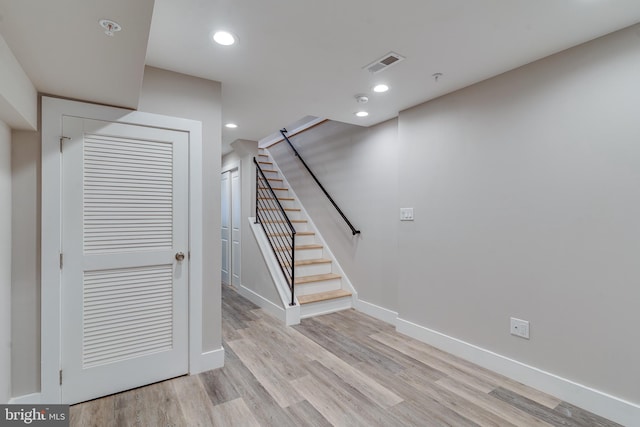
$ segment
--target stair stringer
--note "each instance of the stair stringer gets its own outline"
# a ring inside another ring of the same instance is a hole
[[[315,303],[311,306],[308,305],[301,308],[301,318],[305,318],[328,313],[347,308],[355,307],[358,301],[358,294],[355,288],[333,253],[317,227],[315,225],[312,218],[306,210],[300,199],[295,192],[282,171],[268,149],[265,149],[269,154],[273,169],[277,170],[279,177],[283,179],[284,186],[287,187],[291,195],[296,201],[296,205],[300,208],[303,215],[308,222],[309,229],[315,232],[318,243],[322,245],[327,258],[331,259],[334,267],[332,267],[333,272],[342,276],[342,288],[351,292],[350,307],[345,307],[338,302],[327,301],[320,303]]]
[[[288,283],[282,271],[265,233],[261,225],[255,223],[255,217],[248,217],[250,227],[258,245],[280,298],[281,305],[279,306],[261,296],[248,288],[241,286],[240,293],[248,299],[265,310],[283,321],[287,326],[299,324],[301,317],[301,310],[300,305],[296,298],[296,305],[291,306],[290,303],[291,294]]]

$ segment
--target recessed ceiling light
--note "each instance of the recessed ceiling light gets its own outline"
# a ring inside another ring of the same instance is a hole
[[[219,44],[225,46],[233,45],[236,41],[236,39],[234,35],[226,31],[218,31],[214,33],[213,38],[214,41]]]
[[[355,113],[355,115],[358,117],[366,117],[370,114],[368,112],[364,111],[360,111]]]
[[[389,90],[389,86],[388,86],[384,84],[379,84],[375,86],[374,85],[373,90],[374,92],[381,93],[385,92]]]
[[[225,127],[232,129],[234,129],[238,127],[238,125],[234,123],[229,123],[225,124]]]

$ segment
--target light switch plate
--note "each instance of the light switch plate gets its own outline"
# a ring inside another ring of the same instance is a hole
[[[400,211],[400,220],[403,221],[413,221],[414,219],[414,215],[413,208],[401,208]]]

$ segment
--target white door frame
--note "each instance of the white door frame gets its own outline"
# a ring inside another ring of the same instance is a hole
[[[59,403],[62,399],[59,374],[61,363],[61,272],[60,267],[61,231],[61,165],[60,142],[63,116],[71,116],[184,131],[189,132],[189,254],[189,373],[193,374],[222,366],[224,358],[222,351],[204,352],[202,344],[202,282],[203,278],[202,239],[203,218],[202,203],[202,124],[198,121],[165,116],[54,98],[42,97],[42,175],[41,286],[41,401],[45,403]]]

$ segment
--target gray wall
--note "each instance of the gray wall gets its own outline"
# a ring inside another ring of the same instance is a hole
[[[402,165],[402,179],[398,189],[400,206],[414,206],[416,222],[401,224],[399,231],[399,313],[402,318],[630,401],[640,402],[639,374],[640,344],[638,337],[640,289],[640,193],[637,186],[640,181],[640,42],[636,28],[615,33],[401,113],[399,119],[399,149]],[[509,335],[510,315],[531,321],[530,342]]]
[[[397,198],[399,155],[397,144],[397,120],[394,119],[370,128],[364,128],[337,122],[326,122],[306,132],[293,137],[292,141],[303,158],[320,181],[356,228],[361,230],[361,235],[354,237],[346,224],[315,183],[285,142],[272,146],[270,151],[343,269],[356,288],[359,299],[397,312],[397,256],[398,204]]]
[[[640,289],[640,193],[637,186],[640,181],[640,43],[638,26],[604,37],[400,113],[395,138],[393,121],[367,130],[336,123],[322,125],[293,139],[303,156],[347,214],[362,231],[362,236],[354,239],[282,143],[272,148],[273,154],[364,300],[397,311],[401,318],[632,402],[640,402],[639,374],[640,344],[638,337]],[[509,335],[509,316],[531,321],[531,340],[525,340]],[[414,222],[399,222],[400,207],[414,207]]]
[[[282,306],[281,300],[260,251],[247,219],[255,216],[255,170],[253,158],[258,155],[258,143],[254,141],[238,140],[232,143],[233,151],[222,158],[223,170],[239,164],[242,196],[241,206],[242,214],[241,233],[242,237],[241,242],[241,284],[277,305]]]
[[[12,247],[12,290],[11,301],[13,309],[12,314],[12,395],[19,396],[39,391],[40,387],[40,263],[40,233],[41,227],[40,202],[41,198],[40,153],[40,134],[36,132],[13,130],[12,135],[12,185],[13,189],[12,206],[13,210],[12,227],[14,237]]]
[[[11,395],[11,264],[11,243],[12,239],[11,220],[12,215],[11,208],[12,184],[11,169],[11,130],[4,122],[0,121],[0,195],[3,201],[0,205],[0,403],[7,403]]]
[[[221,218],[220,199],[221,119],[221,83],[146,66],[139,104],[139,111],[155,113],[201,121],[203,126],[203,196],[203,257],[204,261],[203,278],[203,350],[207,351],[219,349],[222,343],[221,328],[221,300],[220,277],[221,262],[220,229]]]

